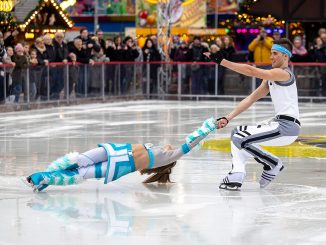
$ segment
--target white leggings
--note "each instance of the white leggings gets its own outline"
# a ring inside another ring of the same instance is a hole
[[[103,178],[105,175],[108,163],[107,160],[107,154],[104,148],[102,147],[98,147],[78,155],[78,167],[79,165],[78,171],[81,176],[85,179],[94,178]]]

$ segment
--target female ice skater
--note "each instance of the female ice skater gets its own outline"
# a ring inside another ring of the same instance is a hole
[[[176,149],[172,149],[172,146],[168,144],[163,146],[154,146],[150,144],[117,144],[111,143],[99,144],[97,148],[91,150],[81,154],[77,152],[70,153],[52,162],[44,172],[38,172],[31,175],[26,178],[26,182],[37,192],[41,191],[50,185],[71,185],[79,183],[84,179],[97,178],[104,178],[104,183],[106,184],[132,172],[138,170],[143,174],[153,174],[143,182],[146,183],[156,182],[163,183],[170,182],[169,176],[173,167],[175,166],[177,160],[187,153],[209,134],[215,130],[217,123],[219,119],[215,120],[211,118],[204,121],[203,125],[188,136],[185,143]]]

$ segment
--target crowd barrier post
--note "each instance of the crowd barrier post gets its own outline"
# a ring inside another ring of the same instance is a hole
[[[178,87],[178,100],[181,100],[182,86],[182,66],[179,62],[177,66],[178,68],[178,81],[177,79]]]
[[[150,90],[150,65],[148,62],[146,65],[146,92],[147,98],[149,98]]]
[[[101,80],[102,84],[101,88],[102,96],[102,100],[105,101],[105,65],[103,62],[101,65]]]
[[[252,79],[251,88],[251,92],[253,92],[256,88],[256,77],[252,76],[252,77],[251,81]],[[257,65],[253,64],[254,67],[257,67],[255,66]]]
[[[135,96],[136,92],[136,85],[137,79],[136,74],[137,76],[136,71],[136,65],[134,62],[133,67],[133,93]]]
[[[47,71],[47,99],[49,102],[50,98],[50,65],[49,63],[46,67]]]
[[[69,84],[70,84],[69,77],[69,64],[66,64],[65,67],[66,68],[65,71],[66,71],[65,74],[66,79],[65,80],[65,89],[66,87],[65,91],[66,103],[69,104],[70,102],[70,93],[69,89],[70,91]]]
[[[216,63],[215,66],[215,95],[219,94],[218,93],[218,76],[219,70],[218,72],[219,67]]]
[[[118,87],[117,85],[118,89],[118,94],[120,97],[121,93],[121,64],[118,64],[118,68],[117,73],[118,71],[118,77],[117,82],[118,84],[117,83]]]
[[[3,85],[4,91],[4,95],[3,93],[4,97],[4,103],[6,104],[7,99],[6,101],[7,95],[6,93],[7,89],[7,80],[6,71],[6,67],[4,67],[4,72],[3,70],[4,74],[3,72],[4,76],[4,81],[3,79],[4,83],[4,87]],[[0,77],[1,75],[1,70],[0,72]]]
[[[27,101],[27,105],[29,109],[30,105],[30,71],[29,66],[26,70],[26,85],[27,99],[26,97]]]
[[[87,85],[88,81],[87,77],[88,79],[87,73],[88,65],[86,64],[84,64],[84,75],[83,73],[84,79],[84,93],[85,91],[84,95],[85,99],[87,96]]]

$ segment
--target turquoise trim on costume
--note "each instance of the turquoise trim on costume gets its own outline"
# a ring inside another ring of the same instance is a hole
[[[149,156],[150,161],[148,167],[148,169],[151,169],[153,167],[154,163],[154,157],[151,149],[150,148],[146,148]]]
[[[42,185],[36,189],[39,191],[41,191],[50,185],[72,185],[78,183],[80,179],[80,177],[77,169],[73,169],[75,170],[60,170],[52,172],[38,172],[31,175],[31,178],[34,186],[37,186]]]
[[[107,161],[108,161],[107,167],[105,175],[104,184],[107,184],[108,182],[108,175],[110,167],[110,156],[109,151],[106,146],[105,144],[98,144],[98,147],[102,147],[104,148],[106,152],[108,157]]]
[[[117,151],[120,150],[126,149],[127,147],[127,150],[130,144],[119,144],[107,143],[110,144],[113,149]]]
[[[98,144],[99,147],[103,147],[106,151],[108,158],[108,163],[105,175],[104,185],[108,183],[108,178],[110,169],[111,159],[128,155],[128,161],[119,161],[115,162],[114,171],[113,178],[112,176],[112,181],[113,181],[127,174],[135,171],[136,169],[132,153],[132,145],[130,144],[116,144],[110,143],[109,145],[111,146],[114,151],[126,150],[126,152],[121,155],[115,155],[111,156],[108,148],[107,147],[108,144]]]
[[[275,50],[288,55],[291,59],[292,55],[292,54],[289,50],[282,46],[277,44],[273,44],[272,48],[271,49],[271,50]]]
[[[63,169],[69,169],[78,168],[78,157],[79,153],[78,152],[74,152],[64,155],[64,156],[57,159],[50,164],[45,171],[50,172],[51,172]]]
[[[77,163],[72,165],[71,166],[66,168],[66,170],[71,170],[79,168],[79,165]]]
[[[38,192],[40,192],[49,186],[50,185],[45,184],[43,185],[42,185],[38,188]]]
[[[215,120],[214,118],[209,118],[204,121],[202,127],[201,127],[197,129],[186,137],[186,141],[188,144],[194,141],[199,137],[204,137],[209,134],[209,133],[214,131],[216,129]]]
[[[191,150],[189,146],[185,143],[185,145],[184,143],[181,147],[183,154],[186,154]]]
[[[95,178],[100,179],[102,176],[102,172],[101,165],[102,167],[102,162],[98,163],[96,163],[95,166]]]
[[[123,149],[127,149],[127,152],[129,161],[117,162],[115,167],[115,171],[113,176],[112,181],[114,181],[119,178],[125,175],[135,171],[136,169],[133,156],[132,153],[132,145],[130,144],[125,144]],[[113,145],[112,143],[111,146]]]

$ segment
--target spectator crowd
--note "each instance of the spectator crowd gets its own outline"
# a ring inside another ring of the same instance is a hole
[[[113,93],[117,91],[121,94],[126,94],[130,90],[131,84],[135,77],[145,92],[145,80],[150,78],[150,92],[155,94],[158,90],[158,71],[162,65],[159,61],[167,59],[158,48],[156,36],[148,36],[143,47],[139,47],[137,41],[129,36],[125,37],[117,36],[113,38],[104,39],[103,31],[97,30],[95,34],[90,34],[87,29],[83,28],[78,36],[67,43],[64,32],[56,32],[53,38],[48,34],[36,38],[33,44],[18,40],[18,31],[0,33],[0,103],[6,99],[15,102],[19,102],[21,94],[26,101],[27,95],[31,101],[52,99],[56,100],[63,96],[65,87],[70,95],[73,91],[77,97],[100,93],[103,86],[106,93]],[[224,79],[225,71],[223,67],[218,67],[218,74],[214,65],[203,66],[201,62],[209,62],[203,53],[209,51],[213,53],[221,51],[226,59],[238,61],[236,48],[233,40],[230,36],[216,37],[212,43],[204,42],[200,36],[194,36],[189,44],[182,39],[176,34],[172,39],[171,48],[168,59],[175,62],[192,62],[192,64],[181,64],[181,76],[183,92],[195,94],[224,94]],[[297,36],[293,38],[292,62],[326,62],[326,28],[321,28],[313,44],[308,49],[302,36]],[[265,29],[261,28],[260,33],[250,43],[248,47],[248,60],[254,62],[264,62],[269,63],[270,51],[273,41],[281,37],[280,32],[274,32],[272,36],[268,36]],[[132,63],[136,62],[151,62],[149,76],[142,75],[146,66],[136,66]],[[96,62],[112,62],[112,64],[105,67],[104,71]],[[326,69],[319,69],[324,81],[326,77]],[[172,73],[176,75],[179,71],[177,66],[173,66]],[[217,74],[219,82],[215,88],[215,78]],[[323,86],[323,92],[326,96],[326,90]],[[68,70],[65,64],[70,63]]]

